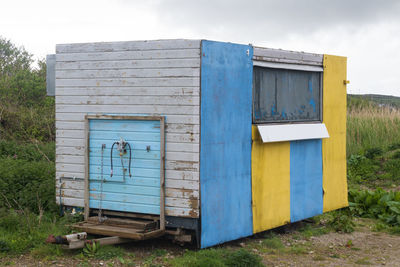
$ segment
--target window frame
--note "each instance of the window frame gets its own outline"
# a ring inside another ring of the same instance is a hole
[[[293,64],[293,67],[287,66],[288,64],[284,64],[274,63],[266,65],[262,64],[258,64],[254,63],[253,66],[253,74],[252,81],[253,79],[252,88],[252,124],[257,125],[283,124],[294,124],[317,123],[323,123],[323,78],[324,74],[323,69],[315,68],[312,66]],[[269,121],[257,122],[255,118],[255,93],[256,87],[255,89],[254,68],[272,69],[277,70],[291,70],[305,72],[316,72],[320,73],[320,77],[319,81],[320,85],[319,100],[319,119],[307,120],[281,120]],[[280,65],[285,66],[280,68]]]

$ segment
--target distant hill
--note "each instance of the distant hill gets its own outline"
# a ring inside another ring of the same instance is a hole
[[[393,107],[400,109],[400,97],[384,95],[373,94],[357,95],[352,94],[348,94],[348,98],[349,102],[354,102],[362,101],[362,102],[366,101],[374,103],[378,105],[390,106]]]

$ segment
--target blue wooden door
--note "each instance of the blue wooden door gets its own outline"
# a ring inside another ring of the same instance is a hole
[[[160,121],[136,120],[104,119],[89,119],[89,208],[129,212],[152,214],[160,214]],[[130,153],[128,145],[126,153],[120,154],[115,145],[111,155],[111,148],[114,142],[119,141],[121,138],[130,144],[131,150],[131,164],[130,171],[132,176],[129,175],[129,163]],[[113,165],[113,174],[111,177],[111,157]],[[101,149],[104,143],[106,148]],[[125,174],[123,169],[126,169]]]

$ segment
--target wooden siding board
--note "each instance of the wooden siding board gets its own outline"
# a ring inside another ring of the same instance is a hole
[[[174,46],[175,41],[155,41],[150,47],[134,42],[99,44],[58,45],[56,69],[57,82],[56,103],[56,126],[57,130],[56,147],[56,174],[57,180],[62,177],[66,180],[75,177],[75,181],[65,184],[70,188],[62,190],[83,190],[84,167],[85,139],[85,114],[114,114],[157,115],[166,116],[166,154],[165,171],[166,179],[167,215],[172,216],[199,217],[199,210],[195,203],[199,201],[199,148],[200,72],[200,41],[179,42]],[[83,199],[71,197],[65,197],[64,205],[83,203]],[[138,154],[144,160],[150,160],[152,155]]]
[[[195,218],[199,217],[199,210],[194,209],[190,208],[170,207],[166,207],[166,215],[169,216],[177,216],[182,217]],[[66,206],[83,207],[85,201],[81,198],[70,198],[64,197],[66,198],[62,198],[62,204]],[[59,198],[56,198],[56,203],[58,204],[60,203]]]
[[[196,195],[192,194],[186,197],[183,192],[176,189],[167,189],[165,201],[166,206],[171,207],[179,207],[184,208],[190,206],[198,210],[198,202],[192,198]],[[112,192],[103,190],[104,200],[116,199],[114,200],[123,202],[123,199],[129,200],[128,203],[139,203],[144,204],[148,201],[148,197],[153,203],[157,203],[160,199],[154,195],[148,195],[146,199],[146,194],[139,194],[143,192],[143,188],[137,191],[139,198],[135,199],[130,198],[130,195],[125,194],[119,195],[115,194],[117,191]],[[83,198],[84,194],[84,190],[76,189],[61,189],[61,200],[64,198]],[[97,200],[100,199],[99,192],[91,190],[91,197]],[[60,196],[60,191],[57,187],[56,197],[59,198]],[[152,191],[147,191],[151,194]]]
[[[180,106],[156,105],[98,105],[94,104],[80,105],[72,105],[56,104],[56,112],[71,113],[100,113],[104,114],[109,113],[116,113],[147,114],[160,114],[171,115],[169,114],[177,115],[181,114],[194,115],[199,115],[199,106]]]
[[[201,248],[207,247],[253,234],[252,225],[251,192],[251,140],[252,106],[252,47],[227,43],[203,41],[202,45],[201,94],[201,169],[200,174],[201,196]]]
[[[56,62],[81,61],[95,61],[118,60],[139,60],[146,59],[144,60],[155,59],[166,59],[189,58],[197,58],[201,55],[199,49],[165,49],[163,50],[149,50],[137,51],[105,52],[101,52],[85,53],[87,52],[79,53],[68,53],[56,54]]]
[[[170,142],[167,146],[166,151],[167,149],[167,153],[178,152],[183,152],[183,153],[187,152],[198,153],[199,149],[198,144],[194,143],[174,143]],[[63,145],[58,143],[56,146],[57,152],[58,154],[69,155],[83,155],[83,152],[84,146],[76,145],[76,143],[70,143],[70,145]],[[137,151],[138,154],[141,151]],[[172,155],[168,158],[172,157]]]
[[[168,97],[177,96],[199,96],[199,87],[186,87],[178,86],[176,87],[57,87],[57,98],[61,96],[125,96],[170,96]]]
[[[199,124],[199,116],[197,115],[191,115],[175,114],[171,114],[167,116],[167,126],[169,122],[170,123],[174,123],[193,124]],[[59,112],[56,111],[56,120],[59,121],[82,121],[86,113],[82,112],[77,113]],[[101,114],[103,113],[97,112],[93,112],[90,114]],[[162,115],[158,113],[157,113],[153,113],[153,115]]]
[[[200,68],[164,68],[162,69],[134,69],[100,70],[57,70],[56,79],[86,79],[109,78],[164,78],[187,77],[199,77]]]
[[[79,171],[79,169],[76,169],[76,165],[70,164],[72,165],[67,165],[62,163],[58,163],[57,166],[59,170],[58,172],[57,170],[57,177],[75,177],[79,179],[83,179],[84,175],[84,173]],[[199,179],[199,172],[188,171],[166,170],[166,174],[169,178],[167,179],[182,180],[189,180],[198,181]]]
[[[138,87],[143,86],[143,87],[147,86],[151,87],[158,86],[166,86],[175,87],[179,86],[186,87],[191,87],[189,86],[197,87],[199,84],[199,77],[184,77],[162,78],[125,78],[121,77],[119,78],[114,78],[78,79],[70,78],[72,79],[56,79],[57,86],[70,87],[94,87],[92,86],[101,87],[108,87],[112,86],[119,87],[130,87],[134,86]]]
[[[200,61],[196,58],[184,58],[180,59],[170,59],[132,60],[126,60],[122,61],[118,60],[100,61],[102,60],[90,61],[78,61],[56,62],[55,66],[56,70],[74,70],[78,69],[85,70],[113,70],[126,69],[126,70],[133,69],[151,69],[158,68],[158,69],[165,68],[196,68],[200,67]]]
[[[56,47],[56,51],[58,54],[65,53],[71,53],[94,52],[112,52],[119,51],[152,50],[179,49],[187,49],[200,48],[200,40],[176,39],[172,39],[170,40],[154,40],[132,41],[108,42],[83,43],[65,44],[58,44]]]
[[[167,132],[166,137],[167,142],[194,143],[198,143],[200,138],[199,134],[189,133],[168,133]],[[68,138],[72,138],[77,139],[82,138],[82,135],[83,131],[81,130],[56,130],[56,137]],[[137,133],[136,136],[138,137],[138,141],[146,141],[146,135],[144,134]],[[107,134],[107,139],[112,140],[119,137],[111,132]]]
[[[85,105],[89,104],[104,105],[146,105],[144,104],[153,105],[161,105],[184,106],[199,106],[199,97],[193,96],[126,96],[122,98],[119,96],[59,96],[56,100],[56,104],[75,104]]]
[[[285,63],[302,64],[311,65],[322,66],[323,56],[322,54],[318,54],[301,52],[292,51],[277,49],[254,47],[254,52],[253,59],[259,61],[280,62]]]

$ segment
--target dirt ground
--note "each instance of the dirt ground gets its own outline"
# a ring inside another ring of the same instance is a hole
[[[400,266],[400,236],[381,232],[372,231],[372,225],[367,221],[359,219],[356,231],[352,233],[346,234],[332,232],[320,235],[303,236],[295,230],[275,235],[282,247],[278,249],[271,248],[267,249],[261,245],[265,239],[265,234],[239,240],[220,246],[220,248],[235,249],[243,247],[261,256],[266,266],[359,266],[363,265],[376,266]],[[179,257],[188,250],[193,250],[193,247],[182,247],[167,240],[159,239],[149,241],[126,244],[122,246],[128,253],[124,260],[118,259],[106,260],[84,259],[75,252],[51,259],[38,259],[28,255],[0,259],[0,266],[19,266],[168,266],[168,259]],[[164,252],[157,256],[158,251]],[[130,260],[128,255],[133,255]]]
[[[264,259],[264,263],[268,266],[350,266],[365,265],[380,266],[384,265],[389,266],[400,266],[400,237],[387,234],[388,233],[379,233],[367,231],[359,231],[349,234],[330,233],[320,236],[314,237],[310,237],[308,250],[304,253],[297,254],[288,254],[262,255]],[[287,238],[287,246],[293,245],[304,242],[304,240],[295,240]]]

